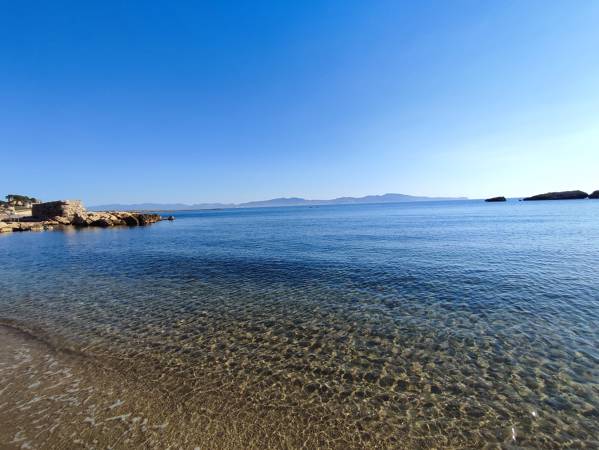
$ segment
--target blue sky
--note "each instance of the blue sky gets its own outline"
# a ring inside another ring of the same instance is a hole
[[[162,2],[0,1],[0,155],[2,162],[0,193],[23,193],[48,199],[79,198],[91,205],[112,202],[167,202],[244,201],[284,196],[319,198],[392,192],[423,195],[516,196],[563,189],[599,190],[599,1],[452,1]]]

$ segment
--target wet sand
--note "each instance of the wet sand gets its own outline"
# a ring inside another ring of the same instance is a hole
[[[144,387],[130,381],[122,374],[99,363],[76,354],[57,350],[26,333],[7,327],[0,327],[0,424],[0,448],[123,448],[131,446],[157,447],[163,436],[171,436],[173,427],[172,422],[179,412],[168,397]]]

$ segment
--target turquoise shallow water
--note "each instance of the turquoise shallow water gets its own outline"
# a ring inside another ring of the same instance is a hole
[[[319,433],[325,443],[389,447],[407,444],[423,447],[496,445],[551,448],[598,447],[599,436],[599,200],[549,202],[492,204],[472,201],[232,210],[176,213],[177,220],[148,227],[0,235],[0,318],[37,327],[64,344],[91,354],[126,356],[191,384],[218,381],[219,389],[249,408],[259,405],[280,410],[281,422],[304,419],[304,433]]]

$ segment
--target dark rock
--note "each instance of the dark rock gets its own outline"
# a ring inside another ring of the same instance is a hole
[[[553,192],[541,194],[526,198],[522,199],[525,201],[550,200],[563,200],[586,199],[589,195],[585,192],[578,190],[573,191]]]
[[[140,225],[146,225],[161,221],[162,219],[161,215],[155,214],[144,214],[140,213],[136,215]]]
[[[128,215],[122,216],[122,220],[124,221],[127,226],[139,226],[139,222],[138,219],[134,216],[130,214]]]
[[[88,215],[84,213],[85,214],[76,214],[73,219],[71,223],[76,226],[81,227],[85,227],[90,225],[91,221],[89,220]]]
[[[171,215],[167,217],[166,220],[170,221],[174,221],[175,219],[175,217]]]
[[[500,197],[494,197],[486,199],[485,202],[506,202],[506,198],[502,196],[498,196]]]
[[[589,197],[591,199],[599,199],[599,190],[594,191],[591,195],[590,193]]]
[[[89,225],[94,226],[101,227],[105,228],[113,226],[113,222],[111,221],[107,218],[102,218],[95,220]]]

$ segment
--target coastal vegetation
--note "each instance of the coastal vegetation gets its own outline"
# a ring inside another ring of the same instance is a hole
[[[32,205],[41,202],[37,198],[24,195],[16,194],[9,194],[5,196],[6,201],[0,201],[0,207],[5,209],[10,208],[18,209],[27,208],[31,208]]]

